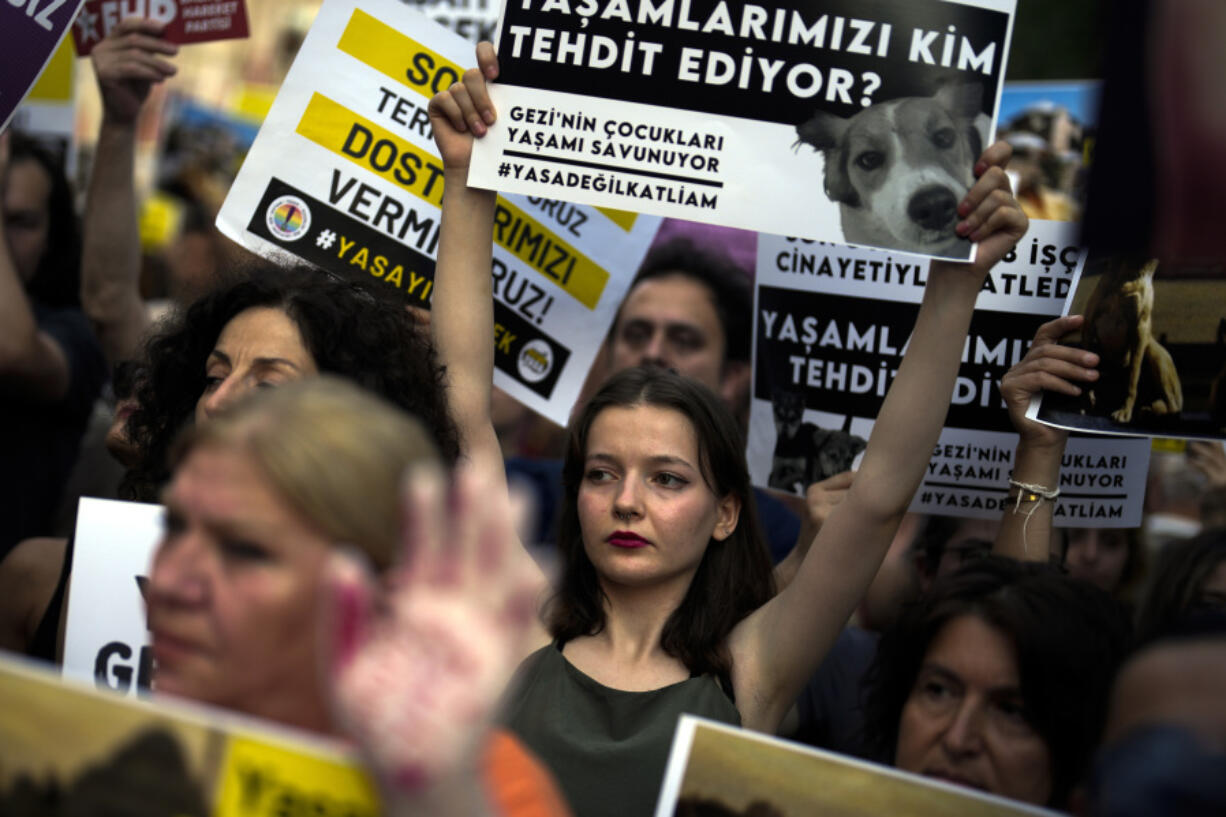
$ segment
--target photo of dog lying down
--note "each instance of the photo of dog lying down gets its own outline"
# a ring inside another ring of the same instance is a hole
[[[1226,405],[1222,405],[1226,373],[1226,264],[1192,266],[1175,264],[1138,254],[1107,256],[1092,253],[1076,286],[1069,312],[1085,316],[1081,329],[1060,342],[1094,351],[1099,357],[1097,381],[1082,383],[1082,394],[1075,396],[1044,392],[1037,414],[1038,420],[1074,430],[1148,436],[1226,439]]]
[[[960,259],[969,258],[972,244],[956,235],[957,207],[974,182],[973,167],[986,142],[990,118],[982,111],[983,87],[979,83],[947,83],[929,97],[904,97],[874,104],[846,119],[821,111],[797,127],[797,144],[808,144],[824,156],[824,191],[830,200],[839,204],[843,237],[847,243]]]

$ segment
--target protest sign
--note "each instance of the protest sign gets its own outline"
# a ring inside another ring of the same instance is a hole
[[[413,6],[424,15],[472,43],[495,40],[499,8],[499,0],[401,0],[407,4]]]
[[[154,702],[125,698],[57,679],[52,673],[9,658],[0,658],[0,699],[6,703],[0,712],[0,814],[145,814],[229,817],[298,814],[339,814],[372,817],[381,813],[374,784],[349,749],[335,741],[208,707],[161,700]]]
[[[145,17],[166,24],[161,37],[172,43],[187,44],[218,40],[244,38],[249,36],[245,0],[85,0],[73,28],[74,42],[79,56],[86,56],[123,19],[130,16]]]
[[[927,262],[918,258],[779,237],[760,236],[755,299],[754,363],[748,457],[754,483],[792,492],[851,467],[864,447],[881,404],[905,350],[926,282]],[[1083,259],[1072,223],[1032,221],[1028,235],[986,278],[972,321],[946,424],[910,510],[918,512],[997,519],[1005,503],[1016,441],[996,386],[1008,368],[1022,359],[1038,326],[1060,313]],[[1057,525],[1119,527],[1139,525],[1149,447],[1129,441],[1070,439],[1061,476],[1061,497],[1055,511]],[[950,396],[934,394],[931,399],[945,401]]]
[[[684,817],[707,814],[736,815],[835,815],[853,817],[904,814],[913,817],[941,817],[972,814],[990,817],[1054,816],[1054,812],[947,783],[820,750],[687,714],[679,719],[655,817]]]
[[[474,59],[471,45],[394,0],[326,0],[305,40],[219,214],[217,224],[224,234],[259,254],[283,260],[291,255],[341,275],[369,276],[397,289],[411,305],[429,308],[444,182],[425,107],[431,95],[455,82]],[[587,372],[635,270],[657,229],[660,219],[536,198],[499,198],[496,209],[492,274],[495,303],[495,384],[554,422],[565,424]]]
[[[82,497],[78,511],[64,643],[63,666],[64,676],[134,696],[140,688],[148,689],[152,665],[141,584],[147,576],[155,548],[162,537],[164,508],[156,505]]]
[[[0,4],[0,132],[5,129],[18,106],[39,78],[64,36],[82,0],[9,0]]]
[[[1226,267],[1219,263],[1203,266],[1169,264],[1142,256],[1094,255],[1076,280],[1067,303],[1068,313],[1086,315],[1085,325],[1069,341],[1099,354],[1099,380],[1075,398],[1047,393],[1033,403],[1027,415],[1052,425],[1091,433],[1180,438],[1226,439]]]
[[[501,119],[475,147],[469,182],[475,185],[774,233],[954,258],[968,258],[972,245],[955,235],[956,206],[973,182],[972,167],[992,131],[1012,22],[1013,0],[831,0],[821,3],[791,0],[767,6],[732,0],[508,0],[500,22],[499,79],[490,92]]]

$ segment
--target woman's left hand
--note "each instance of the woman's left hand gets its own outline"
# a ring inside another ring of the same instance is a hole
[[[540,575],[522,560],[528,559],[516,542],[508,500],[482,487],[470,473],[458,469],[450,494],[438,469],[415,468],[405,478],[401,563],[389,570],[380,588],[356,559],[340,552],[329,566],[328,580],[333,593],[331,691],[340,721],[368,757],[387,797],[399,803],[420,801],[437,811],[456,797],[474,799],[481,791],[478,759],[499,699],[524,650],[542,590]]]

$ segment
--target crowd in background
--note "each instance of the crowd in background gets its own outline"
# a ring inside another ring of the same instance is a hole
[[[135,169],[138,121],[151,89],[175,77],[177,52],[153,22],[127,20],[92,53],[103,107],[91,174],[80,207],[58,158],[21,133],[0,134],[0,411],[7,419],[0,455],[0,648],[58,661],[72,564],[74,503],[83,494],[166,504],[166,531],[150,571],[147,601],[157,663],[155,690],[358,741],[379,773],[387,803],[408,813],[647,814],[653,808],[677,714],[694,713],[1037,805],[1102,815],[1224,813],[1226,757],[1226,449],[1204,441],[1153,454],[1140,529],[1062,528],[1053,524],[1065,434],[1025,419],[1023,407],[1043,388],[1072,393],[1096,379],[1094,355],[1059,343],[1079,318],[1048,322],[1000,387],[1019,439],[1007,508],[996,521],[905,514],[941,423],[978,284],[1034,217],[1074,217],[1080,205],[1042,187],[1061,173],[1048,154],[1076,154],[1082,134],[1065,121],[1056,147],[1020,120],[981,159],[960,216],[985,248],[974,265],[933,264],[917,329],[858,472],[829,477],[795,498],[751,486],[743,455],[750,373],[752,235],[669,221],[637,273],[600,351],[568,430],[556,428],[493,387],[488,253],[493,198],[464,184],[468,150],[494,118],[484,87],[498,72],[488,48],[464,81],[431,102],[432,122],[448,175],[432,318],[406,308],[387,287],[305,267],[281,268],[227,244],[211,225],[225,187],[229,148],[176,131],[161,188],[186,202],[178,235],[157,257],[141,254]],[[514,528],[514,497],[530,494],[528,520]]]

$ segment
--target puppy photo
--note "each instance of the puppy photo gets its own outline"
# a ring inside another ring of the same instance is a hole
[[[824,189],[828,199],[839,204],[843,239],[848,243],[954,258],[969,258],[972,244],[956,235],[957,207],[974,182],[973,167],[984,146],[990,119],[982,111],[983,87],[977,83],[954,82],[943,86],[929,97],[905,97],[874,104],[846,119],[821,111],[797,127],[797,145],[804,142],[824,156]]]
[[[825,429],[803,419],[804,410],[803,395],[797,392],[777,390],[771,400],[776,429],[776,443],[773,453],[771,471],[767,481],[768,487],[793,493],[803,494],[808,486],[849,469],[857,456],[866,446],[866,440],[845,430]]]
[[[1154,290],[1153,277],[1160,263],[1155,258],[1139,264],[1122,260],[1111,265],[1100,277],[1087,303],[1083,335],[1086,346],[1100,355],[1100,378],[1088,392],[1091,413],[1110,416],[1114,421],[1123,424],[1131,423],[1135,413],[1146,412],[1155,415],[1177,414],[1184,407],[1180,378],[1170,353],[1154,336],[1153,327]]]

